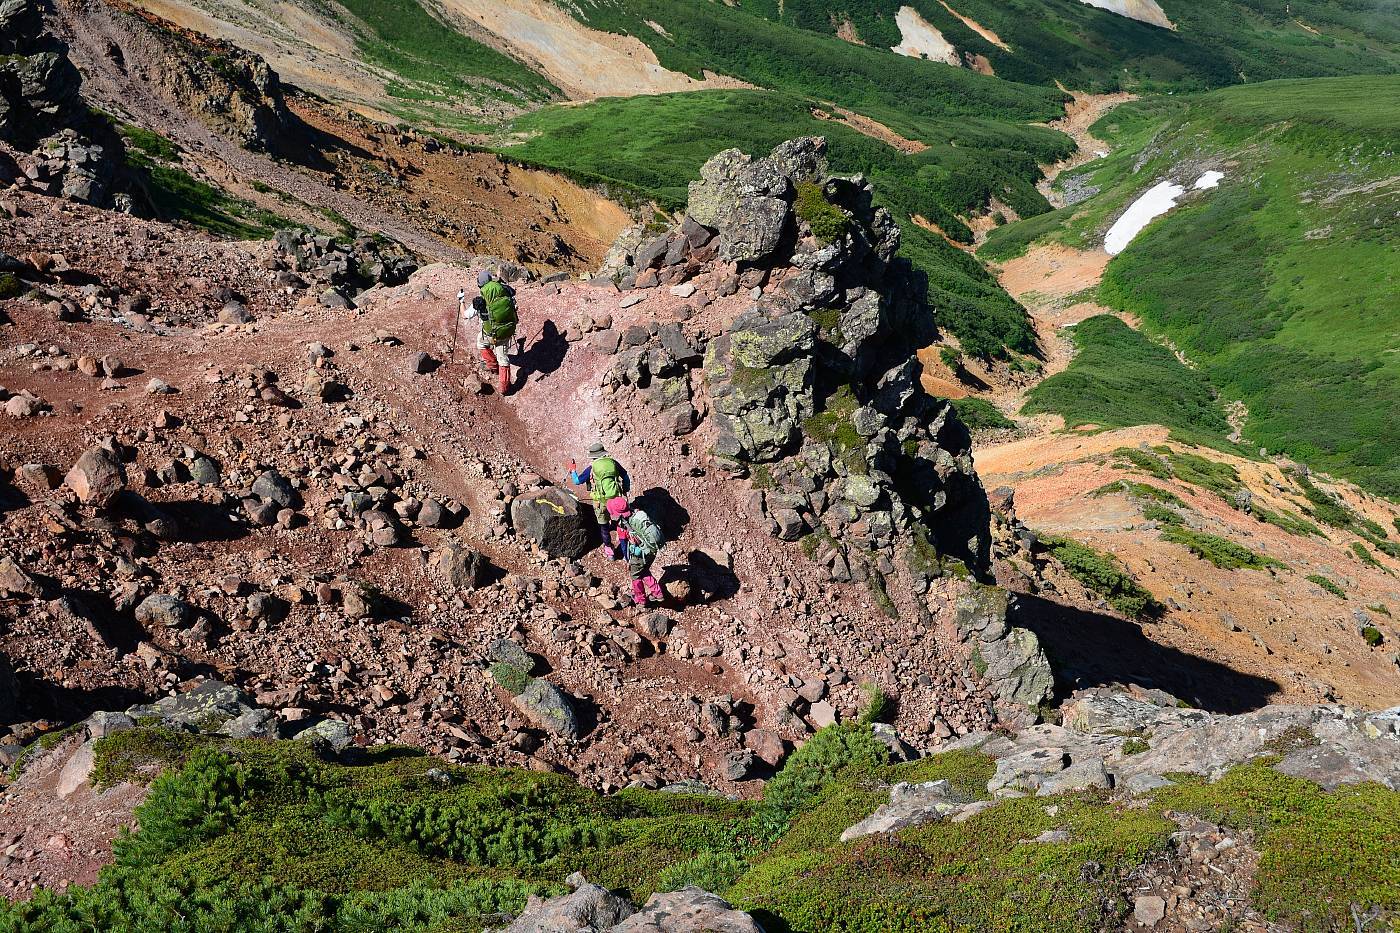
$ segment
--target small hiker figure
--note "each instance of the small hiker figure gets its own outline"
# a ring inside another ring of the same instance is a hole
[[[602,541],[610,559],[621,559],[624,555],[619,544],[614,543],[614,523],[609,514],[607,504],[610,499],[626,496],[630,490],[630,478],[626,470],[614,459],[609,456],[603,443],[599,441],[589,447],[590,465],[580,472],[575,461],[570,460],[570,481],[576,485],[586,485],[589,490],[595,513],[602,536]]]
[[[515,337],[518,321],[514,290],[489,270],[484,269],[477,276],[480,293],[469,305],[465,303],[465,290],[459,290],[459,305],[463,321],[479,318],[480,328],[477,344],[484,364],[497,373],[499,394],[505,396],[510,392],[511,378],[509,347]]]
[[[658,552],[665,542],[661,530],[644,511],[632,508],[625,497],[617,497],[608,501],[607,505],[610,516],[618,525],[619,545],[625,549],[631,580],[633,606],[644,608],[652,604],[660,605],[666,597],[651,569]]]

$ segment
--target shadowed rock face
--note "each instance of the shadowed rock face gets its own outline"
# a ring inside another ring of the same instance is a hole
[[[55,129],[76,125],[86,117],[79,94],[81,77],[67,56],[63,44],[45,32],[42,7],[37,0],[3,0],[0,4],[0,138],[27,149]]]
[[[774,481],[757,503],[775,535],[789,541],[815,533],[838,544],[820,555],[838,581],[864,580],[874,567],[892,568],[898,559],[915,573],[914,589],[925,590],[934,567],[915,555],[921,548],[964,559],[979,575],[988,568],[989,512],[972,464],[970,436],[948,404],[923,394],[915,350],[934,336],[933,314],[924,301],[924,286],[897,255],[900,231],[887,211],[873,206],[873,187],[863,178],[830,177],[821,138],[800,138],[781,144],[767,157],[754,159],[734,149],[714,156],[691,186],[687,217],[675,231],[638,246],[623,280],[648,281],[659,263],[663,281],[671,268],[716,259],[734,264],[733,290],[748,289],[755,303],[705,346],[704,374],[715,430],[712,451],[738,473],[766,472]]]

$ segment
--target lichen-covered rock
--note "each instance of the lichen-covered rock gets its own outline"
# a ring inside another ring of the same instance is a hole
[[[125,713],[135,721],[156,717],[168,723],[201,731],[214,732],[227,723],[257,708],[235,687],[217,680],[207,680],[186,693],[162,698],[150,704],[137,705],[127,709]]]
[[[959,810],[964,802],[955,799],[949,782],[944,780],[913,784],[900,782],[891,788],[890,802],[881,806],[871,815],[843,831],[840,838],[844,842],[875,833],[882,833],[942,820]]]
[[[695,887],[687,887],[677,891],[654,893],[640,910],[629,901],[587,881],[579,872],[566,879],[574,891],[549,899],[531,896],[522,912],[513,923],[497,933],[763,933],[762,927],[748,914],[735,908],[718,896]]]
[[[194,621],[196,613],[194,608],[182,600],[168,594],[154,594],[145,598],[136,608],[134,613],[137,621],[145,625],[166,628],[178,628],[189,625]]]
[[[712,158],[701,168],[701,179],[690,184],[688,214],[691,222],[718,230],[719,257],[729,262],[758,263],[767,261],[776,253],[793,228],[792,205],[795,182],[816,180],[826,174],[825,140],[818,137],[806,137],[782,143],[769,157],[754,160],[738,150],[725,150]]]
[[[763,933],[763,929],[751,915],[735,908],[718,896],[695,887],[687,887],[678,891],[653,893],[643,908],[613,927],[610,933]]]
[[[537,726],[564,738],[577,739],[580,733],[578,718],[573,703],[566,694],[549,682],[539,678],[531,678],[522,692],[513,698],[515,705]]]
[[[707,347],[705,368],[718,434],[715,452],[732,459],[755,462],[770,461],[790,451],[800,440],[803,421],[814,414],[812,377],[817,329],[810,317],[796,312],[768,317],[757,311],[741,315],[727,333],[711,341]]]
[[[546,900],[532,895],[521,914],[499,933],[598,933],[612,929],[635,911],[635,907],[624,898],[612,894],[602,887],[584,881],[580,876],[570,879],[577,883],[571,893]]]
[[[1028,630],[1010,625],[1007,621],[1008,596],[1005,591],[993,587],[976,585],[970,587],[959,597],[956,616],[959,632],[969,641],[975,664],[997,698],[1005,703],[1031,709],[1048,701],[1053,694],[1054,682],[1053,672],[1035,634]]]

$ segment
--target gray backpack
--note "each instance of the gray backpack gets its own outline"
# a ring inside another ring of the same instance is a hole
[[[634,510],[627,522],[629,537],[636,550],[648,557],[654,556],[665,543],[664,536],[660,529],[644,511]]]

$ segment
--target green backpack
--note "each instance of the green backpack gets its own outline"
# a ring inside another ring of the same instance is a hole
[[[592,497],[595,501],[606,502],[610,499],[625,495],[621,467],[616,461],[608,457],[596,459],[591,465]]]
[[[629,534],[629,539],[637,550],[647,557],[652,557],[658,552],[665,542],[663,533],[644,511],[634,509],[627,523]]]
[[[481,295],[486,304],[486,311],[482,324],[482,329],[486,336],[499,343],[509,340],[514,334],[517,326],[517,312],[515,300],[501,283],[493,281],[487,283],[481,290]]]

